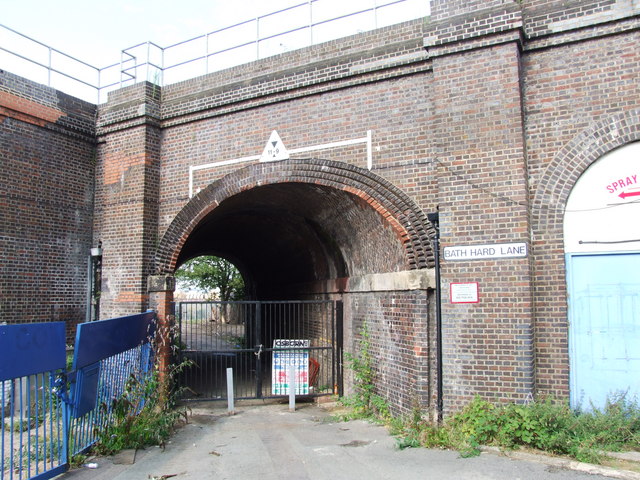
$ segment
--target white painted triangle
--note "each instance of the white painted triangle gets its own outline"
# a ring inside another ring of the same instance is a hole
[[[260,162],[264,162],[285,160],[289,159],[289,155],[288,151],[282,142],[277,132],[274,130],[271,134],[260,159]]]

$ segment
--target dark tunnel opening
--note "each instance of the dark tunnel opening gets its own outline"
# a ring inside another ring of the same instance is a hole
[[[406,269],[402,248],[395,235],[378,213],[359,197],[344,191],[308,183],[280,183],[256,187],[226,199],[199,223],[188,238],[178,257],[178,266],[189,259],[202,255],[215,255],[226,259],[235,264],[244,277],[248,299],[259,300],[288,300],[298,298],[306,287],[317,285],[310,290],[317,292],[323,282],[368,273]]]

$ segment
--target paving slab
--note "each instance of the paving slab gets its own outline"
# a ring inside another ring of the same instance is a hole
[[[398,450],[394,439],[384,427],[363,421],[336,422],[327,408],[313,404],[298,404],[295,412],[290,412],[287,404],[273,403],[265,404],[237,403],[235,415],[228,415],[222,403],[195,404],[189,422],[177,431],[164,448],[155,447],[137,451],[133,465],[115,463],[113,457],[98,457],[89,461],[98,465],[95,469],[81,467],[59,476],[60,480],[95,480],[184,479],[337,480],[344,479],[391,480],[405,479],[534,480],[542,479],[563,480],[592,480],[611,478],[597,470],[588,473],[575,471],[558,464],[548,464],[536,458],[516,459],[490,452],[471,458],[461,458],[457,452],[419,448]]]

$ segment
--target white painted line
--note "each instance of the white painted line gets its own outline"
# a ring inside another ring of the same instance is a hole
[[[241,163],[258,160],[260,159],[260,155],[253,155],[255,156],[244,157],[236,159],[229,160],[194,166],[189,166],[189,198],[193,198],[193,172],[196,171],[208,169]]]
[[[372,131],[368,129],[367,134],[367,166],[368,170],[371,170],[373,166],[372,151]]]
[[[355,139],[348,140],[306,147],[295,149],[290,149],[288,153],[302,153],[341,147],[353,145],[363,143],[368,143],[369,136]]]
[[[370,171],[373,167],[372,150],[372,130],[367,130],[367,136],[354,139],[311,146],[288,150],[289,154],[295,154],[337,148],[359,144],[366,144],[367,148],[367,167]],[[193,172],[203,170],[242,163],[251,161],[260,160],[261,154],[251,156],[199,165],[193,166],[189,166],[189,198],[193,198]]]

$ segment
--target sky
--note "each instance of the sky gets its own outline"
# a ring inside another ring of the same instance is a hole
[[[139,59],[146,55],[159,57],[162,48],[250,19],[295,5],[306,4],[286,13],[263,18],[260,23],[261,38],[309,23],[307,0],[152,0],[0,0],[0,24],[97,68],[118,64],[106,74],[98,74],[60,55],[53,54],[53,67],[65,72],[71,69],[74,76],[95,86],[97,75],[101,85],[121,81],[119,66],[122,50],[150,41],[159,46],[149,54],[146,45],[131,52]],[[208,63],[165,70],[163,79],[157,81],[158,72],[148,68],[144,73],[136,72],[138,80],[145,79],[158,84],[168,84],[255,59],[256,46],[248,45],[219,55]],[[90,101],[95,101],[95,89],[81,85],[71,86],[67,78],[53,74],[53,80],[47,79],[47,71],[0,50],[0,68],[41,83],[47,84]],[[314,43],[348,35],[373,28],[373,14],[367,13],[316,27],[313,32]],[[392,0],[313,0],[313,18],[314,22],[387,3]],[[428,15],[428,0],[405,0],[402,4],[380,9],[377,19],[378,27]],[[0,27],[0,46],[46,65],[49,61],[49,50]],[[309,36],[308,29],[260,43],[260,58],[305,46]],[[212,50],[255,40],[257,26],[253,23],[209,38],[206,52],[210,54]],[[200,44],[194,42],[164,51],[164,67],[204,54],[205,48],[204,39]]]
[[[101,67],[119,60],[119,51],[149,40],[164,47],[237,22],[302,2],[298,0],[112,0],[107,1],[85,0],[0,0],[0,23],[32,38],[96,66]]]

